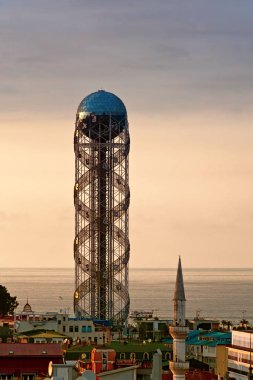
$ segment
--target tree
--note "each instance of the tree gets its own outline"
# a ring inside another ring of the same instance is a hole
[[[228,320],[227,323],[227,329],[230,330],[231,330],[232,326],[233,326],[232,322]]]
[[[221,323],[222,327],[222,331],[226,330],[230,330],[230,328],[232,325],[232,323],[228,320],[222,320]]]
[[[10,314],[8,315],[13,315],[15,309],[18,305],[18,303],[16,299],[17,298],[16,296],[12,297],[8,291],[7,288],[1,285],[0,286],[0,315],[3,316]]]
[[[225,329],[225,325],[226,327],[227,321],[226,320],[222,320],[221,323],[222,327],[222,331],[226,330]]]
[[[240,326],[244,329],[248,329],[248,327],[249,321],[248,321],[244,318],[243,317],[241,321],[240,319]]]

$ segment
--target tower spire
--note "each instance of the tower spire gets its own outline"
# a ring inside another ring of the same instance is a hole
[[[184,287],[183,275],[181,261],[180,255],[179,257],[178,266],[176,280],[174,295],[173,302],[174,300],[174,325],[177,326],[185,326],[185,300],[186,302]]]
[[[173,380],[185,380],[185,374],[189,367],[189,363],[185,361],[185,340],[187,336],[188,332],[188,328],[185,322],[185,303],[186,299],[185,296],[183,276],[182,270],[181,259],[179,255],[179,257],[175,287],[174,298],[173,297],[174,305],[174,316],[173,325],[169,327],[170,334],[173,338],[173,361],[170,362],[170,368],[173,374]]]
[[[175,300],[180,301],[184,301],[186,300],[185,297],[184,285],[182,269],[181,261],[181,257],[179,256],[178,266],[177,273],[175,289],[174,296],[174,302]]]

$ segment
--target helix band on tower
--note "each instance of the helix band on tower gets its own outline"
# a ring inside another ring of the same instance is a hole
[[[129,231],[128,211],[130,199],[130,192],[128,182],[128,159],[130,142],[126,109],[121,100],[113,94],[105,91],[99,91],[89,95],[80,103],[77,113],[74,139],[75,161],[75,185],[74,189],[75,223],[74,257],[75,261],[75,282],[74,305],[75,315],[110,320],[116,323],[123,322],[128,318],[130,300],[128,290],[128,266],[130,250],[128,235]]]

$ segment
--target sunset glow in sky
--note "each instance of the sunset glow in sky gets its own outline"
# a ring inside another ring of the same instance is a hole
[[[131,192],[130,215],[131,267],[175,267],[180,253],[184,267],[252,267],[253,237],[253,69],[253,2],[249,0],[105,0],[42,0],[11,0],[7,2],[0,1],[0,122],[1,181],[0,194],[0,267],[73,267],[74,213],[73,197],[74,175],[74,161],[73,138],[76,109],[81,100],[88,94],[102,88],[118,95],[127,106],[131,138],[130,161],[130,182]]]

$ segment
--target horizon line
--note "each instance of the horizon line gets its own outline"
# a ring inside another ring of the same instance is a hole
[[[19,266],[15,267],[9,266],[5,266],[7,267],[2,267],[2,269],[71,269],[75,270],[74,266],[63,267],[59,266],[45,267],[39,266],[41,267],[27,266]],[[183,269],[185,270],[190,269],[199,269],[203,270],[210,269],[218,269],[222,270],[225,269],[229,269],[234,270],[232,269],[245,270],[252,270],[253,268],[253,267],[216,267],[218,266],[212,267],[185,267],[184,265]],[[129,267],[129,270],[160,270],[177,269],[177,266],[173,267]]]

